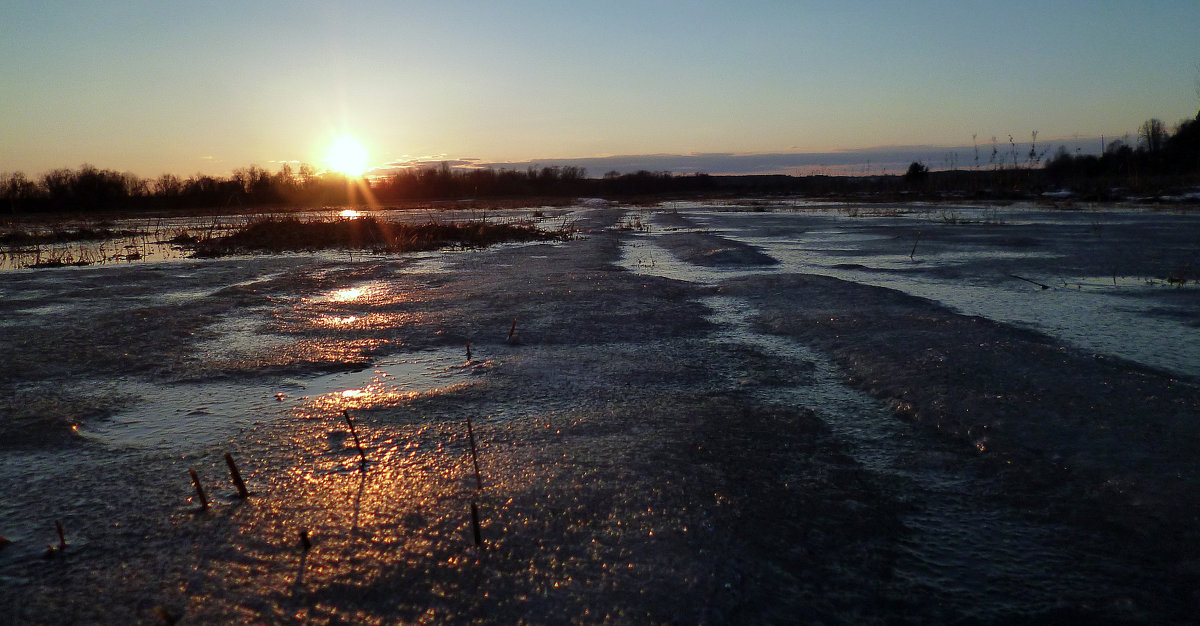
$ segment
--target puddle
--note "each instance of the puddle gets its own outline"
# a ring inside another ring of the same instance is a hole
[[[390,357],[362,370],[314,376],[283,378],[271,384],[255,381],[242,384],[225,382],[171,385],[126,383],[117,387],[115,391],[138,399],[134,406],[98,423],[80,427],[79,434],[85,438],[119,450],[127,447],[149,449],[181,454],[226,440],[232,432],[295,415],[316,416],[324,413],[336,415],[343,409],[361,409],[377,406],[393,406],[422,395],[436,394],[471,382],[473,376],[486,370],[491,362],[475,361],[467,363],[461,351],[435,350]]]
[[[359,409],[394,406],[424,395],[434,395],[461,388],[473,382],[473,378],[491,367],[491,362],[477,360],[467,361],[463,350],[442,349],[414,353],[382,359],[371,367],[358,372],[336,373],[309,379],[288,379],[281,390],[280,400],[291,404],[292,408],[341,406]]]

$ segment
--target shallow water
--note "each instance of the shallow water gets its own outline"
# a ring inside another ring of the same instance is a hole
[[[1200,264],[1200,215],[1148,212],[1073,213],[1016,208],[953,208],[954,214],[967,223],[947,223],[941,215],[915,211],[906,217],[851,217],[835,212],[732,212],[730,206],[716,212],[699,207],[677,209],[695,228],[755,246],[781,262],[768,268],[702,269],[678,261],[652,243],[662,228],[643,236],[626,251],[625,266],[656,275],[715,283],[727,277],[757,273],[812,273],[894,289],[936,301],[963,313],[1035,329],[1097,353],[1122,358],[1183,375],[1200,377],[1200,345],[1194,330],[1200,323],[1200,283],[1170,284],[1166,280],[1171,269]],[[1013,249],[1007,242],[1014,239],[1038,242]],[[1114,264],[1134,274],[1113,274]],[[1014,275],[1048,286],[1047,290]],[[989,225],[981,214],[997,221]]]
[[[749,299],[725,295],[717,287],[736,278],[808,272],[882,286],[932,299],[963,313],[1030,326],[1078,347],[1196,377],[1195,288],[1145,284],[1155,268],[1188,261],[1191,217],[1145,213],[1065,216],[1026,208],[945,210],[923,207],[865,217],[801,206],[722,203],[630,211],[581,209],[554,217],[587,222],[588,240],[396,257],[335,253],[3,272],[0,317],[15,364],[4,383],[8,411],[40,433],[7,448],[0,462],[0,533],[15,542],[0,552],[0,581],[23,617],[53,622],[153,620],[157,607],[199,621],[380,623],[398,620],[670,621],[981,622],[1055,618],[1178,616],[1178,599],[1155,606],[1155,583],[1172,590],[1187,582],[1152,558],[1130,560],[1117,535],[1100,525],[1052,519],[1058,502],[1024,508],[1013,504],[1014,481],[971,447],[898,417],[892,405],[850,384],[828,355],[756,325],[760,312]],[[756,246],[779,261],[777,265],[703,266],[684,262],[655,241],[679,231],[701,232]],[[1110,261],[1091,254],[1099,244],[1124,251],[1137,235],[1181,232],[1151,260],[1129,259],[1132,273],[1105,287]],[[221,454],[236,455],[256,497],[242,503],[231,491]],[[212,511],[197,515],[185,469],[195,467],[211,490]],[[83,587],[114,589],[105,604],[60,602]],[[464,426],[473,416],[483,480],[477,489]],[[482,508],[485,551],[472,548],[469,508]],[[71,547],[51,559],[41,558],[63,519]],[[311,554],[297,549],[301,528],[316,542]],[[1056,282],[1044,291],[1009,274]]]

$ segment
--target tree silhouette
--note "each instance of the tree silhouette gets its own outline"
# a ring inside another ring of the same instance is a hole
[[[928,179],[929,173],[928,167],[922,163],[914,161],[910,165],[904,175],[904,179],[906,183],[913,185],[921,183]]]
[[[1160,120],[1156,118],[1150,118],[1141,125],[1138,132],[1141,144],[1149,153],[1155,154],[1161,151],[1168,137],[1165,124]]]

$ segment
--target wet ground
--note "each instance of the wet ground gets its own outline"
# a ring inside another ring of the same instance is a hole
[[[814,207],[784,203],[679,204],[647,209],[591,206],[544,218],[580,227],[578,241],[396,257],[328,253],[3,272],[0,284],[0,534],[13,542],[0,550],[0,610],[19,623],[279,623],[609,622],[756,623],[1190,623],[1200,608],[1200,474],[1198,295],[1187,274],[1200,250],[1196,215],[1137,211],[1048,212],[1028,207]],[[253,496],[238,498],[224,455],[235,458]],[[211,505],[202,511],[187,469],[196,469]]]

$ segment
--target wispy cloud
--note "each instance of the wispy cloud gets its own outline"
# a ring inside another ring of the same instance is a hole
[[[622,174],[640,171],[667,172],[678,174],[700,173],[734,175],[747,174],[830,175],[870,175],[903,173],[912,162],[919,161],[934,170],[984,168],[1015,162],[1021,165],[1042,162],[1061,146],[1071,153],[1099,153],[1102,145],[1100,138],[1072,138],[1037,142],[1002,142],[962,146],[887,146],[822,153],[790,152],[744,154],[731,153],[660,154],[624,155],[573,158],[541,159],[524,161],[490,162],[472,158],[454,158],[442,156],[406,157],[394,160],[376,169],[377,176],[404,169],[440,166],[444,163],[453,168],[470,169],[482,168],[523,170],[530,167],[568,166],[582,168],[593,178],[612,172]]]
[[[413,169],[421,169],[429,167],[439,167],[443,164],[453,168],[474,168],[482,166],[477,158],[452,157],[445,155],[413,156],[404,155],[375,168],[373,172],[377,174],[384,174],[394,171]]]

